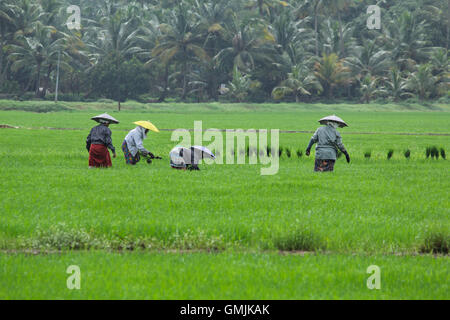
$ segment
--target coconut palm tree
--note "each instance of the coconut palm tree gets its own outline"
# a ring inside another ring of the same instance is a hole
[[[417,94],[420,100],[427,99],[431,96],[436,93],[436,85],[438,81],[437,77],[432,75],[432,66],[429,64],[424,64],[418,66],[416,71],[409,76],[406,83],[407,84],[407,88]]]
[[[374,77],[369,74],[367,74],[360,82],[360,87],[361,101],[365,103],[370,103],[371,99],[383,93],[382,89],[378,87],[379,82],[379,78]]]
[[[236,65],[233,70],[233,75],[232,79],[228,84],[223,93],[231,97],[234,101],[239,102],[243,102],[247,96],[250,89],[251,81],[250,76],[246,74],[242,74]]]
[[[291,95],[295,97],[296,102],[300,102],[301,96],[311,96],[312,92],[315,91],[320,93],[323,89],[320,83],[315,76],[311,73],[309,69],[303,65],[297,65],[293,67],[292,72],[288,74],[288,79],[284,80],[279,86],[274,88],[272,92],[272,96],[276,99],[281,99],[286,96],[290,96]]]
[[[44,87],[42,91],[40,91],[41,85],[42,72],[46,67],[48,77],[52,70],[56,65],[57,54],[62,50],[64,42],[63,38],[55,40],[51,37],[52,33],[56,32],[55,28],[51,26],[46,26],[37,21],[34,25],[35,29],[32,37],[20,37],[20,45],[12,44],[8,45],[8,50],[9,54],[8,58],[12,63],[11,67],[14,72],[23,69],[31,69],[31,73],[35,75],[35,88],[36,96],[40,96],[45,95],[46,87]]]
[[[152,53],[153,57],[158,57],[164,63],[176,62],[181,64],[182,88],[182,99],[184,100],[188,92],[188,76],[190,64],[197,58],[203,60],[209,60],[210,58],[205,50],[202,46],[203,41],[202,34],[199,32],[200,28],[199,22],[193,18],[186,8],[180,5],[176,11],[169,14],[167,23],[160,25],[162,36],[158,41],[158,45],[153,49]]]
[[[364,41],[362,46],[357,46],[354,50],[354,54],[346,59],[346,63],[350,68],[357,79],[364,79],[368,74],[376,76],[382,75],[387,69],[391,63],[389,58],[390,54],[389,52],[378,48],[376,44],[375,40],[368,40]]]
[[[246,7],[246,8],[253,9],[258,9],[259,14],[262,16],[266,15],[270,17],[270,14],[271,10],[277,6],[281,6],[286,7],[289,5],[288,2],[284,1],[276,0],[250,0]]]
[[[324,54],[320,60],[316,62],[314,67],[315,71],[314,73],[319,80],[324,90],[323,92],[327,98],[332,98],[334,88],[351,83],[350,72],[349,68],[344,65],[344,59],[339,59],[335,53],[329,54],[331,55]]]
[[[390,70],[389,76],[383,79],[384,86],[381,89],[382,92],[390,97],[396,102],[403,98],[412,96],[412,93],[407,92],[408,88],[407,81],[401,76],[401,72],[395,67]]]
[[[324,8],[323,4],[324,4],[323,0],[306,0],[300,2],[300,4],[295,11],[295,16],[300,19],[304,18],[308,16],[312,16],[313,20],[314,29],[315,47],[315,55],[319,57],[319,17],[322,12]]]
[[[322,5],[327,8],[333,14],[337,16],[338,22],[339,44],[339,50],[337,51],[340,57],[342,58],[346,56],[346,48],[344,44],[344,25],[342,19],[342,12],[351,6],[355,2],[352,0],[322,0]]]
[[[223,70],[230,70],[226,67],[235,67],[244,72],[249,73],[255,66],[258,62],[262,65],[272,63],[272,55],[275,54],[273,45],[275,41],[274,36],[270,33],[265,25],[260,21],[252,21],[252,23],[246,23],[240,22],[234,19],[232,23],[228,25],[227,40],[231,42],[229,46],[221,50],[214,58]]]
[[[5,57],[4,47],[8,44],[11,39],[12,35],[12,28],[11,28],[14,24],[13,13],[10,7],[12,1],[2,1],[0,4],[0,89],[2,88],[3,82],[6,78],[7,74],[6,74],[9,68],[8,62]]]
[[[356,46],[356,42],[353,36],[354,30],[350,24],[346,24],[340,28],[337,21],[327,18],[329,19],[324,20],[321,26],[320,33],[320,41],[319,45],[322,51],[328,54],[333,53],[337,54],[340,58],[344,57],[339,53],[343,47],[346,54],[350,54]]]
[[[426,33],[427,25],[425,21],[419,21],[414,13],[405,12],[395,20],[387,23],[387,27],[383,29],[385,33],[381,39],[385,48],[392,53],[392,59],[399,65],[401,70],[413,70],[416,64],[426,60],[428,57],[428,43],[426,39]]]

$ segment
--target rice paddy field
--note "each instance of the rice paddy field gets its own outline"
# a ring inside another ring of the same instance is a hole
[[[22,102],[2,100],[0,106],[0,299],[449,299],[450,265],[448,250],[450,239],[450,165],[445,152],[450,153],[450,109],[448,105],[413,105],[231,104],[153,104],[125,103],[121,112],[116,112],[114,103],[72,103]],[[203,164],[197,173],[170,169],[168,153],[178,143],[171,140],[172,128],[192,129],[195,121],[201,121],[204,129],[279,129],[282,151],[277,175],[260,175],[261,164]],[[339,129],[351,158],[349,165],[343,157],[337,160],[334,173],[314,173],[314,151],[309,158],[303,155],[312,133],[319,125],[317,120],[329,114],[337,114],[349,124],[348,128]],[[111,126],[117,154],[111,169],[88,169],[88,153],[85,148],[85,139],[94,123],[90,118],[105,111],[119,120],[120,124]],[[136,120],[149,120],[163,131],[150,134],[143,144],[152,152],[163,157],[149,165],[143,160],[135,167],[126,166],[121,148],[122,141]],[[81,290],[68,290],[66,268],[76,264],[81,270]],[[367,267],[377,264],[381,271],[381,289],[371,290],[367,286]],[[439,149],[439,158],[426,157],[426,149],[432,147]],[[394,151],[388,160],[388,150]]]

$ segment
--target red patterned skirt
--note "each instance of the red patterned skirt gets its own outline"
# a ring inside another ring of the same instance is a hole
[[[111,167],[112,165],[110,154],[106,146],[98,144],[92,144],[90,148],[89,155],[89,166],[92,167]]]
[[[334,169],[335,160],[329,160],[315,159],[315,166],[314,171],[319,172],[333,171]]]

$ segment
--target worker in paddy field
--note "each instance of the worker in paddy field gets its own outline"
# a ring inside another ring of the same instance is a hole
[[[171,150],[169,154],[170,160],[170,165],[173,169],[184,170],[189,170],[191,171],[196,170],[200,170],[198,166],[199,161],[205,159],[215,159],[215,155],[207,148],[203,146],[192,146],[188,148],[180,146],[176,146]]]
[[[314,171],[322,172],[327,171],[333,171],[338,149],[344,154],[348,163],[350,163],[350,157],[342,142],[341,134],[336,129],[339,127],[343,127],[348,126],[342,119],[334,115],[320,119],[319,122],[325,126],[318,128],[312,137],[306,150],[306,155],[309,156],[312,146],[317,142],[316,150]]]
[[[112,165],[110,154],[108,148],[112,151],[114,159],[116,156],[115,147],[113,146],[111,137],[112,133],[108,126],[112,123],[117,124],[120,122],[115,119],[106,113],[90,118],[100,124],[92,128],[86,140],[86,147],[89,152],[89,168],[107,167],[111,167]]]
[[[143,146],[143,140],[147,138],[147,133],[151,130],[155,132],[160,132],[151,122],[147,121],[138,121],[133,123],[138,125],[137,127],[129,132],[125,138],[122,145],[122,150],[124,154],[126,163],[132,165],[136,164],[141,160],[141,155],[145,157],[149,157],[150,159],[159,158],[155,156]]]

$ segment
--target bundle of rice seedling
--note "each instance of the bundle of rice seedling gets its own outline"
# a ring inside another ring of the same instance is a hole
[[[296,153],[298,158],[301,158],[303,154],[303,151],[300,149],[298,149]]]
[[[432,146],[434,147],[431,147],[431,157],[434,158],[438,159],[439,157],[439,151],[437,147],[436,146]]]
[[[404,153],[405,158],[409,159],[411,154],[410,150],[408,148]]]
[[[393,149],[389,149],[387,154],[387,158],[388,160],[391,159],[394,153],[394,150]]]
[[[431,147],[427,147],[426,150],[426,158],[428,159],[430,157],[431,153]]]
[[[441,157],[445,160],[446,158],[446,154],[444,148],[440,148],[440,153]]]
[[[280,146],[278,151],[279,157],[281,157],[283,153],[283,149],[284,150],[282,146]]]
[[[370,159],[371,157],[371,151],[367,151],[364,153],[364,157],[367,159]]]

